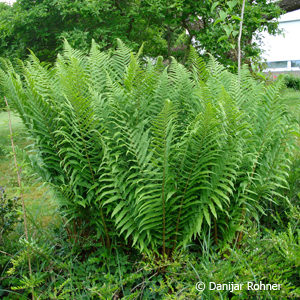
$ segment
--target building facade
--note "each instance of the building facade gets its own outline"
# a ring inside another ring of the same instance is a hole
[[[270,72],[273,74],[288,73],[292,73],[300,76],[300,10],[296,10],[298,11],[291,12],[284,15],[279,19],[279,27],[282,31],[284,35],[272,36],[265,33],[263,40],[264,44],[263,49],[265,52],[263,56],[267,63],[267,67],[266,72]]]

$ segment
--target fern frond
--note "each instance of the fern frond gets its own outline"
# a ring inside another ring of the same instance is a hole
[[[196,238],[203,238],[213,229],[215,242],[226,243],[232,240],[243,227],[243,221],[248,215],[257,220],[265,211],[267,204],[283,197],[282,191],[287,185],[287,178],[294,142],[292,121],[280,96],[283,82],[279,81],[267,86],[254,80],[245,66],[241,71],[240,77],[231,73],[212,57],[206,65],[195,50],[191,49],[187,69],[173,59],[169,66],[165,66],[161,57],[145,64],[141,59],[142,47],[136,55],[119,40],[116,51],[101,52],[94,40],[88,56],[73,48],[65,41],[64,50],[52,68],[43,64],[32,53],[27,63],[20,63],[16,69],[7,61],[1,61],[0,78],[0,87],[13,107],[17,110],[32,137],[45,178],[60,194],[62,212],[76,224],[81,223],[96,231],[99,238],[109,247],[112,236],[117,235],[122,239],[143,252],[157,251],[167,255],[174,248],[184,246]]]

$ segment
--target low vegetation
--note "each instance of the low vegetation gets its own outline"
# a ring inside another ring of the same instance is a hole
[[[298,90],[299,92],[300,88],[300,76],[290,75],[286,74],[285,76],[284,74],[284,80],[287,88],[293,89],[294,90]]]

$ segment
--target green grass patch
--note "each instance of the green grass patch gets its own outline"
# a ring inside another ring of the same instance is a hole
[[[8,113],[6,112],[0,112],[0,147],[4,149],[6,149],[10,148],[11,143],[10,139],[9,126]],[[14,141],[19,147],[26,145],[25,129],[24,125],[23,125],[21,120],[17,115],[13,114],[11,114],[12,127],[14,136]],[[1,159],[3,159],[4,158],[3,151],[0,155]]]
[[[40,182],[37,179],[28,168],[22,161],[22,157],[19,153],[27,146],[30,144],[30,140],[27,138],[26,129],[21,120],[16,114],[12,113],[11,116],[14,143],[18,153],[17,158],[18,164],[22,165],[22,179],[24,198],[28,213],[32,221],[40,225],[45,226],[51,221],[57,217],[54,217],[57,208],[57,204],[54,197],[50,195],[49,189]],[[0,112],[0,186],[4,187],[8,196],[11,197],[19,195],[19,190],[11,147],[11,143],[9,127],[8,112]]]
[[[298,91],[293,89],[287,88],[283,93],[284,100],[285,102],[288,106],[290,110],[296,118],[299,124],[300,124],[300,91]]]

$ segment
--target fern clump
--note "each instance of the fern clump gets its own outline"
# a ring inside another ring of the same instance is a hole
[[[244,221],[250,219],[259,220],[260,215],[265,213],[269,202],[274,202],[281,197],[280,191],[287,185],[286,178],[293,146],[293,129],[287,111],[280,98],[280,92],[284,82],[277,81],[268,87],[254,80],[246,68],[242,70],[240,78],[229,72],[212,58],[206,66],[192,48],[188,69],[174,60],[169,66],[163,66],[161,57],[154,63],[140,59],[142,50],[135,54],[120,41],[117,50],[108,53],[99,51],[97,44],[93,43],[89,56],[71,48],[66,41],[63,54],[58,56],[55,66],[50,68],[42,63],[32,54],[27,62],[20,64],[16,71],[8,61],[1,73],[1,85],[10,104],[16,109],[34,140],[34,146],[38,151],[38,169],[45,181],[52,185],[61,196],[61,208],[67,216],[97,231],[99,237],[109,248],[112,236],[116,234],[143,251],[155,251],[165,254],[212,230],[217,245],[241,239]]]

